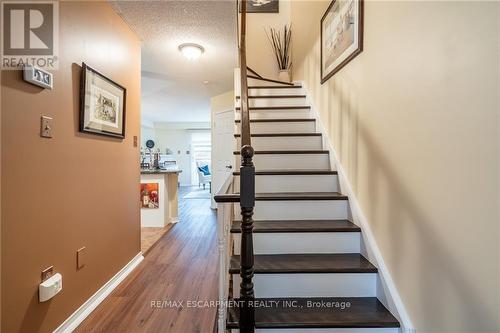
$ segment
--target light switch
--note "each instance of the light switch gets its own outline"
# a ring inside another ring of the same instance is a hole
[[[85,252],[86,248],[84,247],[83,247],[77,250],[77,269],[78,269],[82,268],[85,264]]]
[[[47,116],[43,116],[41,117],[41,121],[40,136],[43,137],[48,138],[52,138],[53,122],[53,118]]]

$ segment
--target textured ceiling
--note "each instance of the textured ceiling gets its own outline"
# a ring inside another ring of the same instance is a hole
[[[110,1],[111,5],[123,18],[142,41],[142,118],[151,121],[172,122],[210,121],[210,97],[232,89],[233,83],[233,69],[236,63],[236,14],[235,1],[207,1]],[[178,50],[178,46],[183,43],[198,43],[206,49],[199,61],[187,61]]]

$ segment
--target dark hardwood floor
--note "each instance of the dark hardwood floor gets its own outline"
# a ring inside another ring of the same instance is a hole
[[[187,301],[217,301],[217,264],[216,227],[216,213],[210,209],[210,199],[182,199],[189,192],[189,188],[181,188],[179,195],[180,222],[172,227],[151,249],[147,254],[144,261],[115,290],[74,332],[87,332],[116,332],[193,333],[198,332],[203,333],[212,332],[216,313],[216,307],[193,308],[188,306]],[[182,307],[169,306],[165,303],[154,306],[151,304],[157,301],[183,301]]]

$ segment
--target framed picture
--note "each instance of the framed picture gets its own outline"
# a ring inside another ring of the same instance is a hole
[[[279,0],[247,0],[246,3],[247,3],[246,12],[249,13],[279,13]],[[239,10],[241,14],[241,2],[239,2],[240,6]]]
[[[325,82],[354,58],[363,51],[363,12],[364,0],[333,0],[326,11],[321,20],[321,85]]]
[[[151,209],[159,208],[159,184],[157,183],[141,183],[140,186],[140,190],[141,208],[149,209],[153,208]]]
[[[125,138],[125,115],[126,89],[89,66],[82,62],[82,71],[80,93],[81,102],[80,111],[80,131],[84,132],[120,138]]]

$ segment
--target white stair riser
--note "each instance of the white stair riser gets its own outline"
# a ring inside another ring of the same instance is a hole
[[[398,328],[307,328],[293,329],[288,328],[284,329],[256,329],[254,333],[401,333],[401,330]],[[231,333],[239,333],[239,330],[235,329],[231,329]]]
[[[253,233],[254,247],[254,254],[282,254],[327,253],[360,253],[360,232],[332,232],[328,233]],[[241,233],[233,233],[234,247],[235,254],[240,254],[241,238]]]
[[[253,134],[262,134],[285,133],[314,133],[316,129],[315,126],[315,122],[311,121],[296,121],[292,122],[252,122],[250,125],[252,135]],[[236,128],[235,133],[240,133],[241,127],[241,123],[236,123]]]
[[[258,220],[294,220],[317,219],[348,219],[347,208],[348,205],[347,200],[296,200],[292,201],[256,201],[253,219]],[[241,216],[240,207],[235,204],[235,218],[240,220]]]
[[[287,95],[305,95],[304,89],[300,88],[288,88],[284,87],[282,88],[260,88],[256,89],[251,87],[248,91],[248,95],[251,96],[265,96],[276,95],[280,96]],[[268,84],[271,85],[273,84]]]
[[[257,274],[253,277],[255,297],[261,298],[298,297],[376,297],[377,273],[323,273],[301,274]],[[233,274],[233,295],[239,298],[241,278],[239,274]]]
[[[255,189],[257,193],[296,192],[339,192],[338,183],[338,177],[335,175],[257,175],[256,180]],[[240,184],[239,182],[241,177],[237,176],[234,178],[235,182],[235,188],[239,189]]]
[[[262,110],[250,110],[250,120],[263,119],[298,119],[311,118],[311,114],[310,110],[306,109],[280,109],[276,110],[268,109]],[[239,110],[237,109],[235,119],[241,119]]]
[[[252,137],[252,147],[256,150],[322,150],[322,136],[283,136],[281,137]],[[241,138],[238,138],[237,141],[238,146],[241,147]]]
[[[293,106],[306,106],[306,97],[295,97],[293,98],[249,98],[249,103],[250,107],[272,107]]]
[[[255,154],[253,160],[256,169],[263,170],[289,170],[304,169],[325,170],[329,170],[330,167],[329,154]],[[236,155],[235,167],[239,170],[241,159],[240,155]]]
[[[266,81],[252,78],[248,78],[248,86],[281,86],[286,87],[289,85],[274,82]]]

